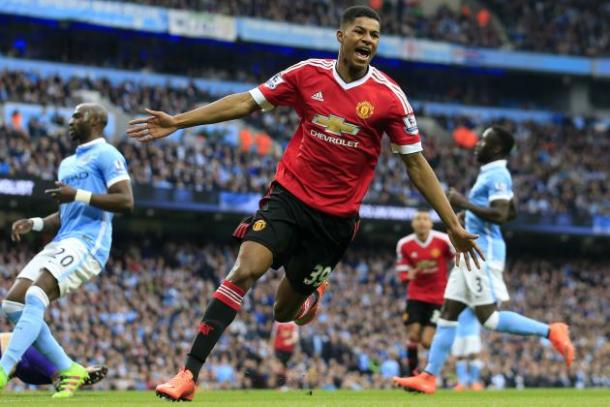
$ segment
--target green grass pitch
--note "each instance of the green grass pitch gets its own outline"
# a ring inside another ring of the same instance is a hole
[[[502,407],[508,406],[531,407],[595,407],[610,406],[610,389],[598,390],[566,390],[544,389],[518,391],[514,390],[500,391],[489,391],[478,393],[456,393],[449,391],[441,391],[432,396],[408,393],[401,390],[373,391],[354,392],[350,391],[324,391],[314,390],[310,395],[308,391],[291,391],[287,392],[265,391],[229,391],[199,392],[192,403],[183,403],[184,407],[206,406],[265,407],[285,406],[294,407],[306,406],[311,407],[376,407],[410,406],[423,407]],[[101,407],[114,406],[129,407],[168,406],[177,404],[156,398],[153,392],[93,392],[81,391],[72,399],[60,401],[50,399],[51,392],[0,393],[0,406],[4,405],[18,407],[57,406],[63,405],[73,407]]]

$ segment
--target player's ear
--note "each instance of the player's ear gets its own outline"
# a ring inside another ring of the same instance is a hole
[[[343,44],[343,42],[344,34],[342,30],[338,30],[336,34],[337,41],[341,44]]]

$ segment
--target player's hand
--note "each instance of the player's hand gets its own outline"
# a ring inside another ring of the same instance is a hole
[[[51,196],[54,199],[60,204],[64,203],[73,202],[75,198],[76,194],[76,190],[70,186],[62,183],[56,180],[55,184],[58,188],[49,189],[45,190],[44,193]]]
[[[140,118],[132,120],[128,123],[132,127],[127,130],[127,135],[141,142],[147,142],[166,137],[175,132],[178,128],[175,123],[174,117],[166,113],[149,109],[144,109],[151,115],[144,118]]]
[[[455,208],[463,208],[467,205],[468,201],[466,197],[454,188],[450,188],[448,192],[447,193],[447,197],[451,205]]]
[[[19,219],[12,224],[11,234],[11,238],[13,242],[21,242],[21,235],[29,233],[32,229],[33,221],[29,219]]]
[[[457,253],[456,256],[456,265],[459,266],[461,257],[463,256],[468,271],[471,271],[470,259],[473,261],[477,269],[480,269],[479,258],[484,261],[485,259],[483,253],[476,243],[476,239],[478,239],[478,235],[470,234],[461,225],[453,230],[448,230],[448,235]]]

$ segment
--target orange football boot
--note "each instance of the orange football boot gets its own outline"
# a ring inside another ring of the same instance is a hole
[[[177,375],[166,383],[161,384],[156,387],[156,395],[161,398],[164,398],[171,401],[192,401],[195,393],[196,385],[191,372],[185,368],[181,369]]]
[[[569,328],[566,324],[562,323],[554,323],[549,325],[549,335],[548,339],[550,340],[556,350],[563,355],[567,367],[569,368],[574,358],[575,349],[570,339],[569,334]]]
[[[316,289],[318,296],[316,303],[302,316],[294,321],[298,325],[305,325],[309,323],[314,319],[316,315],[323,296],[329,286],[329,281],[325,281]]]
[[[456,392],[463,392],[467,390],[468,390],[468,388],[460,383],[459,383],[455,385],[453,389]]]
[[[424,393],[427,394],[433,394],[436,390],[436,377],[426,372],[424,372],[416,376],[404,378],[396,377],[393,378],[393,382],[397,385],[406,389],[406,390]]]
[[[485,388],[483,384],[479,382],[476,382],[472,384],[471,383],[470,390],[475,391],[483,391]]]

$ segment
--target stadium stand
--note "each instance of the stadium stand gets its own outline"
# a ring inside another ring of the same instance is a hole
[[[596,57],[610,54],[610,38],[603,26],[610,17],[610,6],[604,2],[580,0],[531,2],[527,0],[512,1],[496,0],[485,2],[462,2],[461,6],[442,4],[434,10],[428,11],[422,0],[400,0],[396,1],[375,1],[383,18],[382,24],[384,33],[443,41],[471,46],[491,47],[496,48],[501,47],[521,50]],[[311,1],[277,0],[262,2],[243,0],[226,1],[216,0],[132,0],[128,2],[230,15],[239,15],[316,26],[335,27],[342,10],[354,2],[350,1],[327,2],[323,0]]]
[[[610,170],[606,157],[610,152],[609,128],[586,120],[565,120],[560,123],[517,122],[505,120],[504,125],[516,133],[519,151],[511,158],[521,211],[536,214],[564,213],[577,214],[610,214],[610,189],[605,177]],[[200,130],[200,138],[185,137],[183,142],[172,141],[136,149],[127,141],[121,141],[119,146],[128,160],[135,182],[168,188],[181,187],[198,190],[227,190],[237,192],[263,192],[274,171],[278,159],[277,150],[271,149],[267,155],[252,152],[248,146],[232,148],[221,131]],[[150,106],[170,112],[183,111],[213,99],[209,93],[193,85],[183,89],[166,86],[147,86],[130,82],[113,85],[108,79],[93,80],[74,77],[69,80],[53,77],[46,78],[25,72],[3,71],[0,75],[0,100],[48,105],[73,106],[80,100],[79,92],[83,90],[95,91],[125,112],[135,114]],[[8,123],[0,128],[0,173],[7,175],[40,175],[51,177],[60,161],[72,149],[62,129],[36,118],[26,123]],[[465,192],[476,176],[477,170],[471,151],[459,147],[453,142],[441,142],[432,135],[428,137],[424,130],[427,156],[442,181]],[[377,171],[377,175],[366,198],[366,202],[420,205],[422,199],[405,180],[402,166],[386,144]],[[297,115],[282,108],[270,114],[257,114],[245,121],[284,145],[298,124]],[[460,128],[481,129],[491,123],[466,117],[430,116],[450,135]]]

